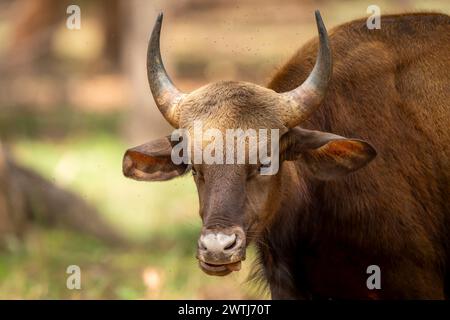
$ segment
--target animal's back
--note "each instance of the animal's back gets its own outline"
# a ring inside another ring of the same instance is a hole
[[[450,131],[450,17],[442,14],[422,13],[414,14],[381,16],[381,30],[369,30],[366,26],[366,20],[356,20],[340,26],[330,31],[330,43],[333,54],[334,69],[331,85],[324,103],[303,126],[308,128],[336,133],[348,137],[361,138],[372,143],[379,153],[376,160],[367,167],[345,178],[325,183],[320,193],[320,212],[314,224],[321,225],[321,233],[314,236],[322,240],[325,233],[344,246],[351,244],[353,252],[372,252],[368,256],[376,265],[377,261],[387,269],[405,265],[406,275],[390,274],[386,280],[401,286],[411,285],[411,281],[422,281],[418,294],[439,297],[444,288],[427,287],[429,282],[439,284],[449,271],[450,221]],[[313,67],[317,49],[317,40],[313,40],[301,48],[295,55],[273,78],[269,87],[279,92],[290,90],[303,82]]]
[[[331,113],[348,115],[349,111],[360,119],[365,119],[371,110],[386,123],[390,121],[390,112],[395,111],[403,114],[403,123],[408,121],[420,126],[424,134],[434,138],[434,142],[448,145],[450,138],[447,127],[450,122],[449,100],[450,92],[450,16],[436,13],[418,13],[412,14],[382,16],[381,29],[368,30],[365,19],[352,21],[332,29],[330,33],[330,40],[334,63],[333,76],[329,94],[322,108],[323,117],[329,117]],[[312,69],[317,53],[317,38],[302,47],[282,69],[278,71],[268,86],[278,92],[290,90],[306,79]],[[345,98],[347,105],[338,104],[336,97]],[[311,119],[311,123],[322,119],[316,115]],[[352,110],[352,102],[359,103],[358,108]],[[378,99],[373,102],[371,98]],[[365,95],[367,100],[362,100]]]

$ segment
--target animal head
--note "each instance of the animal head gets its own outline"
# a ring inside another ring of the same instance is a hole
[[[283,181],[282,172],[260,174],[275,161],[282,165],[286,162],[302,162],[311,174],[320,179],[332,179],[343,176],[364,166],[375,156],[375,150],[366,142],[355,139],[349,139],[329,133],[302,129],[299,125],[309,117],[320,105],[326,94],[332,74],[332,59],[327,32],[318,11],[316,11],[316,21],[319,34],[319,48],[317,60],[311,73],[301,85],[289,92],[279,93],[267,88],[246,82],[224,81],[206,85],[190,93],[184,93],[178,90],[169,77],[163,65],[160,50],[160,37],[162,14],[158,15],[149,43],[147,57],[147,70],[150,87],[157,106],[167,121],[175,128],[184,130],[181,157],[185,161],[174,161],[174,155],[180,152],[179,141],[166,137],[127,150],[124,157],[123,168],[125,176],[138,180],[153,181],[168,180],[192,171],[198,191],[203,226],[198,242],[197,256],[202,270],[211,275],[225,275],[240,268],[240,263],[245,257],[246,248],[270,220],[279,203],[273,198],[279,196],[280,185]],[[251,155],[260,152],[259,146],[264,146],[268,157],[251,159]],[[230,141],[225,142],[230,130],[242,130]],[[205,161],[204,152],[216,161]],[[241,158],[236,150],[242,142]],[[258,133],[267,129],[266,134],[245,134],[249,132]],[[202,155],[196,160],[196,148]],[[201,137],[194,138],[197,129]],[[202,128],[195,128],[199,122]]]

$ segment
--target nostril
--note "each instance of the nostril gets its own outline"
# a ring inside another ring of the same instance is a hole
[[[237,237],[236,238],[236,234],[228,235],[221,233],[220,233],[217,235],[217,239],[220,244],[222,250],[227,250],[231,249],[235,246]]]
[[[234,236],[234,240],[224,247],[224,250],[229,250],[235,247],[237,242],[236,240],[238,239],[235,237]]]
[[[205,245],[201,239],[199,242],[198,240],[198,246],[200,250],[205,250],[207,249]]]

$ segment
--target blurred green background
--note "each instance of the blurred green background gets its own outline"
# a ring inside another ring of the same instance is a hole
[[[164,11],[165,19],[162,36],[162,52],[168,70],[178,87],[188,91],[208,82],[223,79],[243,80],[264,84],[283,62],[308,39],[315,36],[314,9],[320,9],[328,29],[355,18],[368,16],[367,7],[372,4],[379,5],[382,14],[420,10],[450,12],[449,0],[435,1],[402,0],[392,1],[225,0],[141,1],[88,1],[28,0],[12,1],[0,0],[0,147],[14,162],[34,170],[56,186],[73,192],[81,199],[94,207],[105,223],[127,240],[127,245],[113,245],[89,232],[80,232],[69,223],[47,223],[33,216],[34,210],[28,210],[25,230],[2,229],[2,210],[2,190],[11,190],[7,182],[0,183],[0,222],[0,238],[4,243],[0,252],[0,299],[214,299],[269,298],[267,291],[246,281],[247,276],[255,272],[251,262],[255,256],[252,248],[242,270],[224,278],[208,277],[196,266],[195,249],[201,223],[198,213],[197,194],[191,175],[163,183],[143,183],[125,179],[121,171],[122,155],[127,148],[169,133],[170,129],[154,106],[146,80],[145,59],[147,40],[157,12]],[[66,289],[66,267],[74,264],[80,266],[82,274],[82,290]],[[78,4],[81,10],[81,30],[66,29],[66,9],[69,4]],[[62,206],[53,214],[56,221],[68,211]],[[16,213],[10,208],[3,212],[4,217],[14,217]],[[92,223],[86,214],[85,223]]]

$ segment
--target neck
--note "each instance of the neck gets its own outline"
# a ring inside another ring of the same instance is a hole
[[[278,182],[274,187],[273,197],[267,201],[276,210],[272,214],[272,219],[263,232],[261,238],[260,243],[257,244],[260,260],[263,266],[263,273],[270,286],[273,297],[282,298],[285,296],[298,296],[300,295],[295,288],[276,287],[276,283],[293,284],[297,282],[293,279],[283,279],[291,277],[292,273],[290,270],[294,267],[296,263],[293,257],[299,246],[305,243],[308,230],[309,220],[313,217],[310,213],[312,210],[312,204],[310,191],[313,186],[297,162],[284,162],[281,167],[278,177]]]

